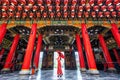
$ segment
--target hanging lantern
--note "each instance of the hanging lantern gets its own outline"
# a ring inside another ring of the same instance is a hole
[[[75,13],[73,12],[71,12],[71,17],[74,18],[75,17]]]
[[[98,17],[103,17],[103,12],[98,12]]]
[[[34,17],[34,13],[32,12],[30,12],[29,17],[32,18]]]
[[[66,10],[67,12],[67,6],[65,6],[63,8],[65,13]]]
[[[57,12],[60,11],[60,6],[56,6],[56,10]]]
[[[20,18],[20,12],[17,12],[16,14],[16,18]]]
[[[64,17],[67,18],[67,14],[68,16],[67,12],[64,12]]]
[[[72,0],[72,5],[75,6],[77,2],[77,0]]]
[[[46,3],[47,1],[47,6],[50,6],[51,2],[51,0],[47,0]]]
[[[93,6],[93,10],[95,11],[99,11],[99,6]]]
[[[51,19],[52,18],[54,17],[54,13],[52,11],[50,14]]]
[[[23,19],[27,17],[27,13],[25,11],[24,13],[23,11],[22,16]]]
[[[75,6],[71,6],[71,11],[75,11]]]
[[[11,0],[11,4],[13,5],[17,5],[17,0]]]
[[[81,18],[82,16],[82,12],[78,12],[78,17]]]
[[[120,4],[120,0],[113,0],[113,2],[115,5],[119,5]]]
[[[34,6],[33,7],[33,12],[37,11],[38,7],[36,5]]]
[[[45,11],[43,14],[44,19],[45,18],[47,17],[47,13]]]
[[[2,18],[7,18],[8,16],[8,14],[6,12],[2,12]]]
[[[59,6],[60,4],[60,0],[56,0],[56,5]]]
[[[34,4],[34,0],[28,0],[28,4],[29,6],[33,6]]]
[[[120,6],[116,6],[116,10],[119,11],[120,11]]]
[[[91,12],[92,17],[96,18],[94,17],[96,17],[96,12]]]
[[[114,7],[112,6],[108,6],[108,10],[110,11],[113,11],[114,9]]]
[[[37,3],[40,7],[42,5],[43,1],[41,0],[37,0]]]
[[[117,16],[120,17],[120,12],[119,13],[118,11]]]
[[[44,9],[44,6],[40,6],[41,13]]]
[[[106,0],[106,5],[110,6],[112,4],[112,0]]]
[[[85,6],[86,2],[86,0],[81,0],[80,4],[83,6]]]
[[[26,4],[26,0],[21,0],[19,2],[21,5],[25,5]]]
[[[106,12],[104,12],[104,14],[106,17],[110,17],[110,12],[108,11]]]
[[[26,12],[30,10],[30,6],[25,6],[24,8]]]
[[[83,6],[79,6],[79,11],[83,11]]]
[[[104,11],[106,11],[106,9],[107,11],[106,6],[101,6],[101,10]]]
[[[67,6],[68,4],[68,0],[64,0],[64,5]]]
[[[2,11],[7,11],[8,9],[8,7],[6,6],[2,6]]]
[[[9,12],[9,16],[10,18],[14,16],[13,12]]]
[[[58,11],[57,16],[60,17],[61,15],[60,11],[59,13]]]
[[[37,17],[38,18],[42,17],[41,16],[40,12],[38,12],[36,13]]]
[[[86,11],[90,11],[90,5],[88,3],[85,7]]]
[[[103,0],[97,0],[97,4],[100,6],[104,5],[103,4]]]
[[[11,5],[10,7],[9,5],[9,11],[14,11],[15,10],[15,6]]]
[[[94,6],[94,2],[96,1],[93,0],[89,0],[89,2],[90,6]]]
[[[18,11],[22,11],[22,6],[18,5],[17,8]]]
[[[51,13],[52,10],[52,6],[48,6],[48,9]]]
[[[111,13],[112,17],[116,17],[117,16],[115,11],[114,11]]]
[[[9,5],[9,0],[1,0],[4,6],[5,5]]]
[[[89,17],[89,13],[88,12],[84,12],[84,15],[87,19]]]

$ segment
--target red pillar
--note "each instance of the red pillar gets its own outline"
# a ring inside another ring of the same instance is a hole
[[[33,26],[32,27],[31,32],[29,38],[29,40],[27,46],[26,52],[24,58],[23,65],[22,63],[22,68],[20,72],[20,74],[30,74],[30,69],[29,71],[31,64],[32,55],[34,48],[34,44],[36,36],[36,32],[37,24],[35,23],[31,25]]]
[[[99,71],[97,70],[95,61],[92,49],[91,45],[88,34],[86,27],[86,24],[82,23],[81,25],[82,29],[82,35],[84,44],[84,48],[86,53],[86,56],[88,64],[89,69],[88,73],[93,74],[99,74]]]
[[[0,53],[0,62],[5,51],[5,49],[3,47]]]
[[[40,35],[42,34],[38,35],[38,40],[36,50],[34,60],[34,64],[36,68],[37,70],[38,68],[38,67],[40,55],[41,45],[42,47],[41,43],[42,45],[42,35]]]
[[[108,65],[108,70],[115,70],[114,66],[112,62],[112,60],[110,56],[110,54],[107,48],[106,44],[102,35],[100,33],[99,35],[99,41],[104,54],[105,59]]]
[[[9,71],[12,63],[12,61],[14,57],[15,53],[18,43],[20,37],[18,33],[14,38],[13,43],[12,41],[12,45],[6,59],[5,64],[3,68],[3,71]]]
[[[80,37],[80,35],[78,34],[76,34],[76,43],[78,51],[79,57],[80,62],[79,60],[80,64],[80,67],[81,71],[86,71],[84,58],[82,48]]]
[[[116,50],[117,49],[113,49],[114,54],[116,58],[117,62],[119,65],[120,67],[120,58]]]
[[[3,23],[0,28],[0,44],[1,44],[4,37],[6,33],[7,29],[6,28],[7,24],[5,23]]]
[[[111,31],[117,44],[118,46],[119,48],[120,46],[120,36],[118,28],[116,24],[114,23],[112,23],[111,26],[112,26]]]

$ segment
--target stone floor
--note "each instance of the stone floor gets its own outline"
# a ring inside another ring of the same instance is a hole
[[[85,73],[79,74],[78,76],[78,72],[74,70],[67,70],[65,71],[65,75],[63,79],[63,77],[59,78],[57,76],[53,75],[53,71],[51,70],[42,70],[44,71],[40,71],[34,75],[19,75],[18,72],[11,73],[5,74],[0,74],[0,80],[120,80],[120,74],[112,73],[111,73],[100,71],[100,75],[99,75],[95,76],[97,75],[92,75]]]

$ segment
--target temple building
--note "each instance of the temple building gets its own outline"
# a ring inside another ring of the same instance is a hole
[[[0,0],[0,80],[119,80],[120,78],[120,20],[120,0]]]

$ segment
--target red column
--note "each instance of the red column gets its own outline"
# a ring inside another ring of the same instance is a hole
[[[42,35],[40,35],[42,34],[38,35],[38,40],[36,50],[34,59],[34,63],[37,70],[38,68],[38,67],[40,55],[41,45],[42,47],[41,43],[42,45]]]
[[[105,59],[108,64],[108,70],[115,70],[114,66],[112,62],[112,60],[110,56],[110,54],[107,48],[106,44],[102,35],[100,33],[99,35],[99,41],[104,54]]]
[[[0,28],[0,44],[1,44],[4,37],[6,33],[7,29],[6,28],[7,24],[5,23],[3,23]]]
[[[5,51],[5,49],[3,47],[0,53],[0,62]]]
[[[111,31],[117,44],[118,46],[119,48],[120,46],[120,36],[118,28],[116,24],[114,23],[112,23],[111,26],[112,26]]]
[[[82,23],[81,25],[82,29],[82,35],[84,44],[84,48],[86,53],[86,56],[88,64],[89,69],[88,73],[93,74],[99,74],[99,71],[97,70],[95,61],[92,49],[91,45],[88,34],[86,27],[86,24]]]
[[[34,48],[34,44],[36,36],[36,32],[37,24],[35,23],[31,25],[33,26],[32,27],[31,32],[29,38],[29,40],[27,46],[26,52],[24,58],[23,65],[22,63],[22,68],[20,72],[20,74],[30,74],[30,69],[29,71],[31,64],[32,55]]]
[[[80,37],[80,35],[78,34],[76,34],[76,43],[78,51],[79,57],[80,62],[79,60],[80,64],[79,62],[80,66],[81,71],[86,71],[84,58],[82,48]]]
[[[3,68],[3,71],[9,71],[12,63],[12,61],[14,57],[15,53],[18,43],[20,37],[18,33],[14,38],[13,43],[12,41],[12,45],[6,59],[5,64]]]
[[[114,54],[117,60],[117,62],[119,65],[120,67],[120,58],[116,50],[117,49],[113,49]]]

